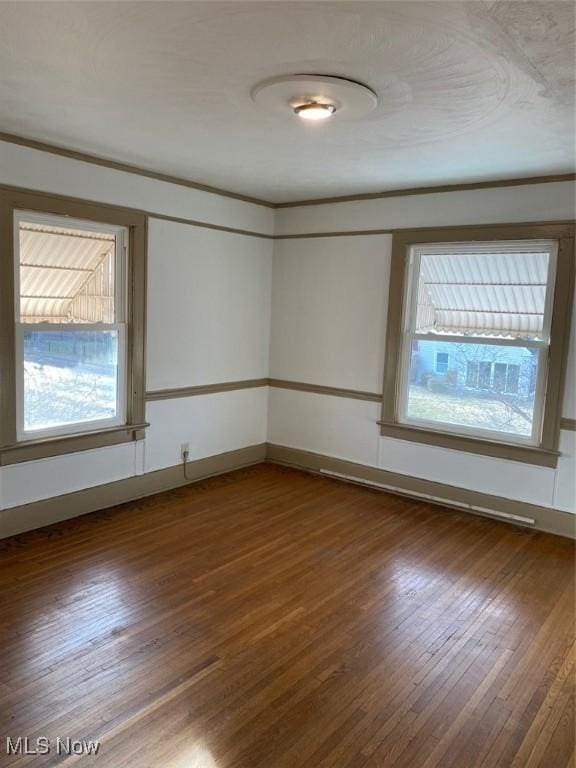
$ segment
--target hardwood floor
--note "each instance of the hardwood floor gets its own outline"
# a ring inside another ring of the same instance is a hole
[[[450,768],[564,768],[574,765],[574,546],[570,541],[276,466],[262,465],[0,542],[0,597],[2,654],[0,658],[0,737],[50,737],[101,740],[98,756],[8,755],[0,743],[0,764],[8,766],[97,766],[101,768]]]

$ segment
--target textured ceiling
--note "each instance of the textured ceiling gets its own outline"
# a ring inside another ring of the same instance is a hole
[[[494,2],[487,0],[459,2],[354,2],[335,2],[0,2],[0,130],[79,150],[276,202],[417,186],[574,171],[574,5],[570,2]],[[249,99],[252,86],[263,78],[292,73],[334,74],[362,81],[379,93],[379,107],[360,121],[310,125],[263,112]]]

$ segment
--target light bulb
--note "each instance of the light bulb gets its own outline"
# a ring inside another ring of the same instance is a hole
[[[313,102],[294,107],[294,111],[301,119],[315,121],[324,120],[331,117],[336,111],[336,107],[331,104],[324,104]]]

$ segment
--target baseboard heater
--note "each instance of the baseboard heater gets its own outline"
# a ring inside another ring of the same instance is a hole
[[[368,486],[390,491],[404,496],[421,498],[430,501],[435,502],[444,506],[455,507],[480,513],[484,515],[525,525],[535,525],[536,521],[532,518],[527,517],[504,512],[500,512],[474,505],[445,499],[414,491],[407,491],[403,489],[388,485],[325,469],[320,469],[319,472],[324,475],[330,476],[356,484]]]

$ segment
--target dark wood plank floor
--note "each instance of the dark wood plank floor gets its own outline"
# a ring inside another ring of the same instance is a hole
[[[147,768],[466,768],[565,768],[574,764],[574,549],[569,541],[271,465],[262,465],[122,507],[0,542],[0,597],[2,654],[0,660],[0,735],[101,740],[99,755],[77,759],[65,755],[7,756],[2,743],[0,763],[9,766],[68,765]]]

